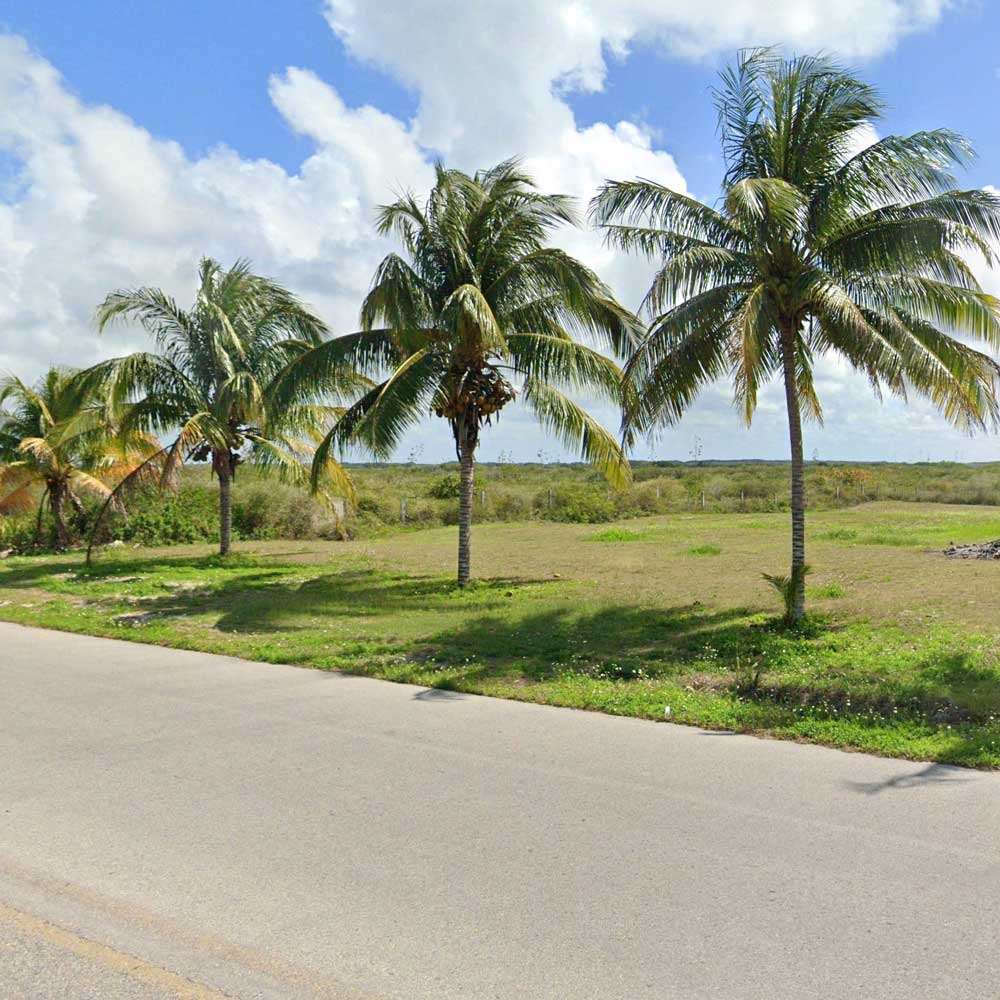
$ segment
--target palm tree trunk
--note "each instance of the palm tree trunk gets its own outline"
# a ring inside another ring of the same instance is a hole
[[[37,550],[40,544],[45,503],[49,496],[49,488],[47,484],[41,496],[38,507],[36,521],[34,536],[32,544],[32,549]]]
[[[782,329],[782,359],[791,455],[791,493],[792,541],[791,576],[793,592],[788,611],[789,623],[794,624],[803,617],[805,610],[805,500],[802,426],[796,368],[794,328]]]
[[[458,570],[457,582],[461,588],[469,584],[471,575],[471,539],[474,489],[474,465],[475,447],[463,434],[459,446],[460,472],[459,524]]]
[[[64,493],[61,487],[55,487],[50,490],[50,504],[56,531],[56,545],[57,551],[65,551],[69,545],[69,537],[63,516],[63,507]]]
[[[222,453],[216,453],[213,460],[219,483],[220,542],[219,554],[223,556],[229,554],[231,547],[232,523],[232,473],[230,455]]]

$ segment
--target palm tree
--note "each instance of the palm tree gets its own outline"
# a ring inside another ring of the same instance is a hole
[[[404,430],[430,411],[450,423],[460,469],[458,584],[467,585],[471,574],[471,535],[475,454],[482,430],[519,394],[544,427],[575,447],[614,484],[626,482],[630,473],[618,442],[562,390],[587,389],[621,406],[621,369],[602,353],[573,339],[573,333],[585,333],[621,355],[633,344],[638,324],[591,270],[560,249],[545,245],[554,227],[577,222],[570,198],[538,193],[514,160],[470,176],[438,165],[435,185],[423,205],[410,193],[379,210],[378,232],[397,235],[405,254],[390,253],[379,266],[361,311],[361,332],[331,340],[301,360],[297,380],[319,388],[327,372],[356,367],[380,378],[343,416],[315,454],[322,463],[334,447],[357,443],[378,456],[390,456]]]
[[[0,410],[0,460],[6,463],[0,470],[0,510],[23,509],[40,488],[37,543],[46,499],[54,521],[57,550],[65,550],[71,541],[66,522],[66,504],[82,513],[84,496],[101,499],[111,497],[114,485],[159,449],[158,443],[139,434],[127,434],[114,424],[107,402],[97,394],[79,394],[73,372],[52,367],[36,386],[29,386],[13,375],[0,379],[0,408],[7,404],[10,410]]]
[[[607,182],[592,204],[592,215],[614,246],[660,258],[661,264],[643,303],[652,323],[625,369],[635,392],[626,408],[625,425],[636,434],[678,419],[704,385],[728,374],[734,382],[736,405],[749,425],[762,387],[775,374],[783,378],[791,453],[792,562],[787,587],[787,618],[794,623],[803,615],[805,562],[802,418],[823,419],[813,375],[815,358],[833,351],[866,376],[878,395],[884,389],[904,399],[910,390],[931,399],[953,422],[970,430],[997,418],[993,361],[951,334],[1000,343],[998,300],[983,292],[963,256],[970,251],[992,260],[991,244],[1000,236],[1000,200],[988,192],[955,190],[952,170],[972,155],[965,139],[944,129],[883,138],[861,149],[860,136],[881,116],[882,104],[875,90],[825,58],[806,57],[783,61],[764,49],[742,54],[735,67],[724,72],[715,96],[726,169],[721,206],[717,209],[651,181]]]
[[[320,343],[327,327],[281,284],[254,274],[245,259],[226,270],[208,257],[200,263],[198,292],[194,305],[186,311],[161,289],[148,287],[112,292],[97,309],[97,324],[102,331],[115,320],[134,319],[154,338],[157,353],[138,353],[98,364],[81,375],[81,386],[103,388],[113,406],[128,408],[127,425],[154,434],[177,433],[164,451],[168,469],[187,458],[210,463],[219,483],[220,555],[230,553],[232,528],[232,483],[239,465],[248,460],[265,470],[276,470],[284,480],[307,484],[314,443],[322,438],[341,409],[287,398],[280,407],[273,405],[272,387],[290,362]],[[350,492],[351,482],[340,465],[327,459],[317,473],[341,491]],[[348,394],[358,382],[338,372],[335,386]]]

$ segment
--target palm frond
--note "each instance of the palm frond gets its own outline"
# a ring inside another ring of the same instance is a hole
[[[631,480],[631,470],[622,448],[612,435],[577,404],[553,387],[537,379],[527,378],[524,385],[523,398],[526,404],[534,413],[545,430],[557,437],[569,447],[578,448],[582,458],[600,471],[611,485],[623,489]]]
[[[507,352],[506,339],[488,300],[479,288],[472,284],[462,284],[451,293],[444,302],[440,312],[442,324],[451,334],[458,346],[487,355],[496,354],[504,357]]]
[[[611,223],[616,227],[606,233],[609,243],[627,251],[646,251],[648,230],[652,227],[683,237],[698,240],[711,245],[732,249],[744,249],[746,240],[740,229],[721,213],[691,197],[652,181],[640,179],[635,181],[610,181],[604,184],[591,204],[590,217],[595,224],[603,228]]]
[[[623,372],[615,362],[599,352],[572,340],[534,333],[510,334],[508,341],[514,370],[523,376],[548,383],[555,382],[568,389],[580,391],[593,390],[608,400],[618,403],[622,403],[624,377]]]
[[[728,189],[726,197],[726,208],[729,214],[743,223],[754,223],[770,219],[781,229],[793,231],[799,228],[808,207],[808,202],[804,194],[791,183],[776,177],[749,177],[736,182]]]
[[[438,380],[442,374],[440,359],[427,350],[413,354],[396,368],[390,377],[367,392],[355,403],[347,409],[317,448],[313,464],[313,489],[318,488],[318,477],[335,450],[357,444],[379,458],[390,456],[402,434],[426,412],[427,401],[437,388]]]

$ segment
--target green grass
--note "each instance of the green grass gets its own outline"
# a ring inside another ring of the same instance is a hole
[[[642,541],[650,539],[648,533],[644,533],[621,527],[615,527],[590,535],[586,536],[585,541],[604,542],[608,542],[612,543]]]
[[[810,515],[811,621],[797,633],[778,627],[775,600],[759,573],[785,570],[788,527],[786,515],[676,515],[594,533],[588,526],[533,523],[479,526],[476,532],[477,571],[491,577],[462,592],[450,582],[456,531],[438,528],[365,543],[245,542],[239,553],[222,561],[205,547],[108,550],[89,573],[80,556],[13,558],[0,562],[0,618],[27,624],[353,673],[522,700],[660,720],[669,705],[673,721],[816,742],[904,757],[988,767],[1000,767],[1000,672],[994,595],[1000,585],[1000,565],[951,562],[926,551],[950,542],[1000,536],[1000,509],[883,504]],[[888,536],[903,540],[877,551],[862,539]],[[580,545],[587,540],[646,542],[642,545]]]
[[[817,540],[836,541],[852,541],[856,540],[858,536],[858,532],[854,529],[842,528],[838,528],[818,533],[814,536]]]

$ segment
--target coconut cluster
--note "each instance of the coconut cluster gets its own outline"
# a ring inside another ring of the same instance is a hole
[[[438,417],[453,419],[473,411],[479,419],[485,419],[497,412],[515,398],[515,392],[510,383],[494,370],[487,369],[476,371],[467,371],[459,383],[456,391],[447,399],[434,406],[434,411]]]

